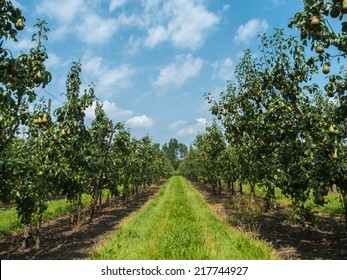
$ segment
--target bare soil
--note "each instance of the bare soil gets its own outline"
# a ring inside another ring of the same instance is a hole
[[[287,260],[347,260],[347,235],[345,229],[345,222],[342,217],[332,216],[321,213],[316,213],[315,218],[310,226],[303,226],[300,224],[294,224],[288,221],[289,212],[287,207],[276,204],[275,210],[265,213],[262,211],[250,213],[245,213],[248,217],[244,219],[242,223],[235,224],[232,217],[236,215],[240,216],[240,208],[230,203],[231,196],[225,193],[216,196],[211,194],[211,188],[201,184],[192,184],[200,192],[202,196],[216,214],[233,225],[237,229],[243,231],[247,230],[254,234],[260,239],[270,244],[276,251],[279,258]],[[250,205],[250,209],[255,206]]]
[[[87,259],[97,246],[109,237],[117,228],[122,220],[136,211],[158,192],[159,186],[141,190],[139,196],[134,196],[124,201],[120,198],[117,199],[114,207],[108,207],[104,204],[101,210],[96,213],[96,216],[92,222],[85,221],[77,228],[70,225],[68,215],[52,221],[48,222],[43,225],[41,244],[39,249],[32,248],[25,250],[19,250],[19,245],[18,238],[11,236],[0,241],[0,260],[11,259],[18,259],[23,260],[27,259],[46,260],[62,260]]]

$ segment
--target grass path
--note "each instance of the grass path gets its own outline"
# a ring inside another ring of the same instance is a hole
[[[162,259],[169,260],[176,259],[180,260],[189,259],[276,259],[273,250],[263,243],[239,232],[234,231],[223,221],[216,217],[205,202],[183,177],[175,176],[168,181],[156,197],[149,202],[141,211],[133,215],[122,223],[121,227],[110,240],[106,241],[90,258],[95,259]]]

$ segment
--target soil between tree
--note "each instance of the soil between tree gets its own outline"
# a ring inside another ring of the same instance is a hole
[[[290,260],[347,260],[347,235],[345,231],[345,222],[343,218],[320,213],[316,214],[316,218],[310,227],[304,227],[301,225],[288,222],[288,208],[276,204],[276,210],[265,213],[257,213],[253,220],[257,220],[257,224],[254,230],[254,224],[241,226],[234,228],[244,231],[244,228],[253,228],[251,233],[255,234],[258,238],[267,242],[274,248],[281,259]],[[230,202],[230,195],[224,193],[219,196],[212,195],[210,188],[201,184],[192,184],[200,193],[205,200],[211,207],[217,215],[229,222],[231,216],[236,214]]]
[[[122,220],[134,212],[138,210],[152,197],[159,191],[159,186],[141,190],[138,196],[134,196],[124,201],[120,198],[117,199],[114,207],[107,207],[104,205],[101,211],[98,211],[94,219],[90,224],[87,220],[76,228],[72,227],[69,223],[69,217],[67,216],[48,222],[43,225],[41,244],[39,249],[32,248],[22,251],[18,250],[19,245],[14,236],[0,240],[0,260],[11,259],[16,259],[23,260],[27,259],[46,260],[78,260],[87,259],[99,243],[107,239],[117,228]]]

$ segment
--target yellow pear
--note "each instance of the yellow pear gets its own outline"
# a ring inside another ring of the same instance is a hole
[[[325,74],[329,74],[330,70],[330,68],[326,63],[325,65],[324,63],[322,72]]]
[[[325,49],[323,46],[317,46],[316,48],[316,52],[321,54],[322,53],[326,50]]]
[[[335,149],[334,154],[333,153],[332,157],[334,160],[338,160],[339,158],[337,151],[337,149]]]
[[[15,28],[20,31],[24,29],[23,19],[22,21],[22,19],[18,19],[15,24]]]
[[[313,16],[311,19],[310,26],[313,28],[315,28],[319,26],[320,24],[320,20],[317,16]]]
[[[339,135],[340,133],[340,131],[335,127],[337,126],[331,125],[329,128],[329,132],[330,134]]]
[[[46,155],[45,158],[45,164],[51,163],[50,162],[50,160],[48,155]]]
[[[336,130],[334,126],[332,125],[330,125],[328,130],[329,134],[335,134],[335,130]]]
[[[42,118],[42,123],[46,123],[47,121],[47,115],[45,112]]]
[[[343,0],[342,7],[342,13],[346,14],[347,12],[347,0]]]
[[[66,136],[66,132],[64,128],[61,130],[61,135],[64,136]]]

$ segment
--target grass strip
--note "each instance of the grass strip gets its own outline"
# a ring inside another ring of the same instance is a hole
[[[142,210],[123,221],[121,227],[110,240],[109,240],[90,257],[94,259],[130,259],[163,260],[232,259],[276,259],[274,252],[264,243],[251,237],[244,233],[232,230],[228,224],[218,218],[200,196],[183,177],[173,176],[164,186],[157,196],[144,206]]]

